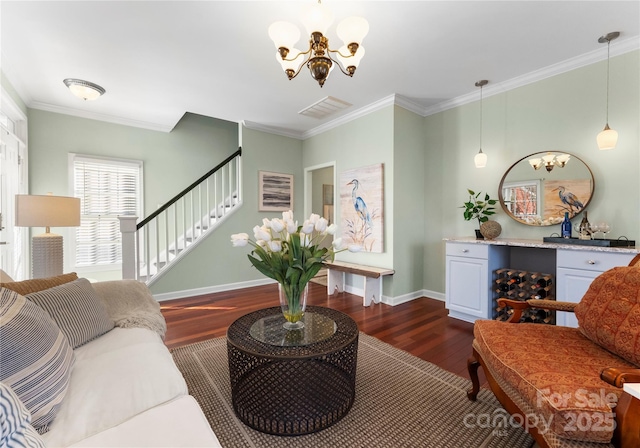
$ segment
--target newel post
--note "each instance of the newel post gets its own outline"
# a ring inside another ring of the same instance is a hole
[[[121,242],[122,244],[122,279],[136,279],[136,245],[135,236],[138,217],[134,216],[118,216],[120,223],[120,229],[122,236]]]

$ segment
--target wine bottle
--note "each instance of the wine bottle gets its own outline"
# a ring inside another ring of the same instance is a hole
[[[591,239],[591,227],[587,217],[587,211],[584,211],[583,218],[579,226],[579,235],[580,239]]]
[[[572,230],[572,228],[571,223],[569,219],[568,212],[565,212],[564,220],[562,221],[561,226],[561,234],[562,238],[571,238]]]

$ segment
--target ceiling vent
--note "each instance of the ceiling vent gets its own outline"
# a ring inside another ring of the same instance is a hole
[[[319,119],[324,118],[348,107],[352,106],[352,104],[334,97],[328,96],[300,111],[299,114]]]

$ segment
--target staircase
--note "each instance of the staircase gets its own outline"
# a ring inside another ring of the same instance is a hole
[[[151,285],[199,244],[242,203],[241,184],[241,148],[204,175],[149,216],[133,226],[138,217],[120,217],[122,237],[123,278],[136,279]]]

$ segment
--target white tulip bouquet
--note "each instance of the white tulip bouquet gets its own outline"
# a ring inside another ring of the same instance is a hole
[[[301,301],[301,296],[308,283],[318,272],[325,261],[333,261],[336,253],[347,249],[352,252],[357,252],[362,248],[353,245],[345,249],[341,248],[341,238],[335,239],[330,247],[319,247],[323,240],[329,235],[334,235],[338,229],[335,224],[329,225],[327,220],[314,213],[299,226],[298,221],[294,221],[292,211],[282,212],[282,219],[276,218],[270,220],[265,218],[262,225],[253,227],[255,241],[252,241],[247,233],[239,233],[231,236],[231,241],[234,247],[254,246],[248,257],[253,266],[266,276],[275,280],[279,283],[287,302],[287,311],[281,300],[285,317],[289,322],[297,322],[303,317],[306,299]]]

